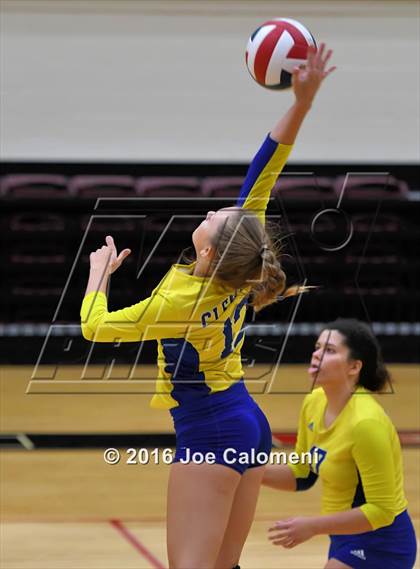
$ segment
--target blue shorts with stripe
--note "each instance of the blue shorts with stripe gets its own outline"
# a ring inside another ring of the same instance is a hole
[[[417,546],[413,525],[407,510],[395,517],[393,524],[370,532],[353,535],[330,535],[331,542],[328,557],[336,559],[354,569],[412,569],[415,563]]]
[[[271,428],[263,412],[249,394],[242,379],[226,390],[217,392],[190,403],[185,403],[171,410],[176,434],[176,451],[174,462],[186,462],[218,464],[227,466],[242,474],[249,468],[260,466],[268,462],[272,446]]]

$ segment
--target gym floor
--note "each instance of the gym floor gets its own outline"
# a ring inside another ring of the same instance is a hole
[[[3,449],[1,455],[2,494],[1,498],[2,540],[1,566],[5,569],[95,569],[166,568],[165,523],[165,500],[169,468],[166,464],[127,465],[123,447],[121,462],[113,467],[105,463],[101,449],[30,449],[31,445],[23,439],[25,449]],[[33,369],[28,367],[2,367],[1,372],[1,434],[54,433],[172,433],[170,416],[167,412],[149,409],[149,396],[142,394],[69,394],[69,378],[79,378],[80,368],[68,368],[62,372],[64,394],[37,394],[35,385],[26,393]],[[282,493],[262,488],[255,520],[241,559],[241,566],[247,569],[293,568],[312,569],[324,567],[328,544],[328,537],[318,537],[290,551],[274,547],[267,540],[267,529],[272,521],[292,515],[309,515],[319,512],[320,484],[307,492],[296,494]],[[420,385],[417,366],[391,364],[390,369],[394,378],[393,392],[377,396],[401,434],[405,472],[405,486],[410,512],[418,535],[420,531]],[[274,433],[295,432],[301,403],[308,386],[304,365],[285,366],[278,368],[272,390],[283,392],[254,396],[269,418]],[[255,368],[248,373],[249,387],[253,386],[251,379],[264,375],[265,369]],[[141,369],[143,377],[153,377],[154,369]],[[60,379],[55,378],[53,391],[58,392]]]

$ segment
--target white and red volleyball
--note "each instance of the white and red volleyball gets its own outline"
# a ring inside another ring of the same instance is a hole
[[[258,84],[270,89],[285,89],[291,86],[293,68],[305,63],[309,46],[316,46],[315,39],[306,27],[296,20],[283,18],[276,18],[266,22],[256,29],[248,41],[246,52],[246,65],[251,75]]]

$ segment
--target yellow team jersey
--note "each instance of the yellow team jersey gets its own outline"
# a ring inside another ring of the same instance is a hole
[[[309,452],[317,455],[317,463],[307,464],[289,465],[296,478],[298,490],[306,490],[320,477],[322,484],[322,513],[328,514],[360,507],[374,529],[391,524],[396,516],[405,510],[407,506],[403,485],[403,468],[399,438],[394,426],[384,410],[366,389],[358,388],[334,422],[326,429],[324,425],[324,416],[327,404],[327,398],[322,388],[318,388],[305,397],[300,415],[296,452]]]
[[[148,298],[132,306],[112,312],[107,311],[107,298],[104,293],[92,292],[85,296],[81,308],[82,334],[87,340],[98,342],[138,342],[148,340],[158,340],[158,376],[156,390],[150,405],[156,408],[171,408],[228,388],[243,376],[240,353],[244,338],[243,326],[249,289],[235,290],[221,286],[212,279],[192,275],[195,263],[188,265],[174,264]],[[238,206],[249,209],[265,224],[265,212],[272,188],[287,159],[292,147],[277,143],[268,136],[251,163],[237,202]]]

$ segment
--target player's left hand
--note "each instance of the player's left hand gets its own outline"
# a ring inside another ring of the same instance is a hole
[[[278,521],[273,526],[269,528],[269,539],[273,545],[280,545],[287,549],[292,548],[312,538],[315,534],[312,519],[308,517],[296,517]]]
[[[117,270],[125,259],[131,252],[130,249],[125,249],[117,256],[117,250],[112,236],[106,236],[106,245],[105,245],[90,254],[90,265],[92,270],[108,270],[108,274],[111,274]]]

